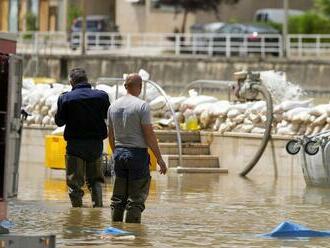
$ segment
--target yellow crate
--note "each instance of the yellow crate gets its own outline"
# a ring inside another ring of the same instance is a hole
[[[46,159],[45,163],[48,168],[57,169],[65,169],[65,161],[66,145],[66,141],[65,141],[63,136],[50,135],[46,135],[45,138],[45,159]],[[157,162],[156,158],[153,153],[149,148],[148,150],[150,157],[150,169],[151,171],[155,171],[157,166]],[[109,155],[113,153],[112,152],[110,146],[108,145],[107,150],[107,152]]]

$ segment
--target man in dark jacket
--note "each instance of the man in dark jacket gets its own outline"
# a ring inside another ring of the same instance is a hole
[[[69,196],[73,207],[82,207],[83,190],[81,189],[84,184],[85,180],[92,197],[93,207],[102,207],[102,184],[104,180],[103,172],[101,166],[103,147],[103,141],[107,136],[107,129],[105,121],[107,117],[107,110],[110,105],[108,95],[103,91],[91,89],[85,70],[81,68],[75,68],[70,71],[69,76],[69,80],[72,87],[72,91],[62,94],[57,101],[58,109],[55,118],[55,123],[59,126],[65,125],[64,137],[67,142],[66,153],[66,181],[69,188]]]

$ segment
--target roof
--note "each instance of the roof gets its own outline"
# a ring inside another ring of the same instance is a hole
[[[14,33],[0,32],[0,39],[4,40],[17,41],[17,36],[18,38],[17,34]]]

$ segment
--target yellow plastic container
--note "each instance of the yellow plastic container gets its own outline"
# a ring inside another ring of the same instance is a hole
[[[66,145],[66,141],[65,141],[63,136],[50,135],[46,135],[45,138],[45,161],[46,167],[54,169],[65,169],[65,161]],[[152,151],[149,149],[148,150],[150,157],[150,169],[151,171],[155,171],[157,166],[157,161],[155,156]],[[112,150],[108,144],[107,151],[108,155],[112,154]]]
[[[66,142],[62,136],[51,135],[47,135],[45,138],[45,153],[46,165],[48,168],[57,169],[65,169],[65,160],[66,146]]]

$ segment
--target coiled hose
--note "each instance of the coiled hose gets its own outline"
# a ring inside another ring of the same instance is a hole
[[[270,93],[265,86],[256,84],[255,84],[251,87],[255,90],[256,90],[262,94],[266,101],[267,108],[267,112],[266,117],[267,117],[266,122],[266,126],[263,138],[260,146],[258,150],[254,156],[244,169],[240,174],[240,176],[244,177],[245,176],[252,170],[259,160],[262,155],[263,154],[268,142],[271,137],[272,124],[273,120],[273,105],[272,98]]]

